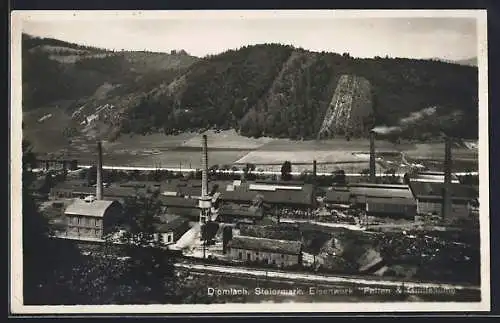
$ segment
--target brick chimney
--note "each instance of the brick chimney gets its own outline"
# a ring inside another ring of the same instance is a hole
[[[314,182],[316,182],[317,170],[317,161],[315,160],[313,160],[313,178]]]
[[[97,146],[98,157],[97,164],[97,169],[96,190],[96,199],[98,200],[102,200],[103,198],[103,185],[102,164],[102,145],[101,141],[98,141]]]
[[[370,141],[370,151],[369,170],[370,182],[375,184],[376,180],[376,172],[375,153],[375,132],[371,131],[369,135]]]
[[[203,134],[202,141],[202,197],[204,197],[208,195],[208,155],[207,140],[207,136]]]
[[[445,145],[444,168],[444,176],[443,197],[442,214],[443,218],[449,218],[451,211],[451,194],[450,190],[451,182],[451,174],[452,162],[451,145],[451,141],[449,137],[445,135]]]

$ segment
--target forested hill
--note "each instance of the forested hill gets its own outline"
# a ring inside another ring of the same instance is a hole
[[[104,56],[99,53],[100,49],[74,48],[92,52],[91,56],[69,63],[53,57],[46,51],[23,50],[23,96],[24,109],[58,104],[71,113],[85,106],[89,114],[107,104],[112,106],[111,116],[104,121],[117,133],[179,132],[188,130],[213,128],[222,129],[234,128],[246,136],[265,136],[309,139],[317,137],[328,110],[331,118],[361,115],[357,132],[351,133],[345,128],[345,136],[364,136],[371,127],[378,125],[397,126],[415,112],[435,106],[435,115],[418,121],[418,126],[406,128],[399,136],[424,137],[436,135],[441,128],[461,137],[477,138],[478,102],[477,68],[435,61],[391,58],[357,59],[345,54],[319,53],[277,44],[261,44],[228,51],[218,55],[197,59],[182,52],[166,54],[127,52],[107,52]],[[152,63],[153,58],[159,55],[163,55],[163,65]],[[355,113],[354,109],[365,109],[364,113]],[[340,79],[348,80],[340,87]],[[356,80],[363,84],[361,92]]]

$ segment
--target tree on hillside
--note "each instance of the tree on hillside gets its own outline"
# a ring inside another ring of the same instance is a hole
[[[289,180],[291,179],[292,165],[290,161],[286,161],[282,164],[281,169],[281,179],[284,180]]]

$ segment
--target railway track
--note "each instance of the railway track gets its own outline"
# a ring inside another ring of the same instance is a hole
[[[209,273],[224,276],[230,276],[252,278],[259,278],[290,282],[296,282],[313,284],[340,285],[364,287],[397,288],[401,288],[407,291],[417,290],[442,291],[456,292],[460,291],[465,292],[480,292],[480,286],[457,284],[392,280],[372,278],[363,276],[355,276],[325,275],[310,273],[288,272],[270,269],[224,266],[207,264],[196,264],[185,262],[175,263],[176,268],[192,271]]]

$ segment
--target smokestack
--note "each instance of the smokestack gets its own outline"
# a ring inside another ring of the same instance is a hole
[[[97,170],[96,191],[96,199],[98,200],[102,200],[103,198],[103,193],[102,164],[102,143],[99,141],[97,144],[98,157],[97,164]]]
[[[370,131],[370,153],[369,170],[370,182],[375,183],[376,181],[376,174],[375,155],[375,133],[374,131]]]
[[[315,160],[313,160],[313,178],[314,182],[316,181],[317,171],[317,161]]]
[[[207,136],[203,134],[202,145],[202,197],[204,197],[208,195],[208,154],[207,149],[208,151],[207,144]]]
[[[444,176],[443,197],[442,214],[443,218],[449,217],[451,210],[451,198],[450,194],[451,174],[452,163],[451,150],[451,142],[449,137],[445,135],[445,145],[444,168]]]

